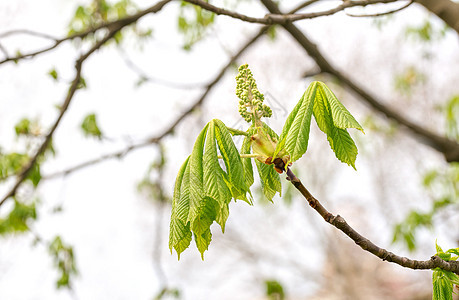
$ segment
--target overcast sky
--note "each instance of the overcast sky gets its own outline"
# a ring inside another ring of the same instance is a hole
[[[203,263],[194,245],[184,252],[180,261],[167,250],[170,207],[155,204],[137,191],[136,186],[159,153],[154,146],[134,151],[121,160],[111,160],[64,177],[44,182],[37,195],[40,200],[39,219],[31,229],[47,241],[58,235],[75,248],[78,276],[75,280],[73,292],[55,290],[56,271],[44,245],[32,246],[33,233],[0,239],[0,299],[151,299],[158,291],[161,281],[152,255],[160,241],[161,265],[170,287],[180,289],[184,299],[238,299],[263,298],[263,280],[271,276],[283,281],[290,296],[312,294],[320,285],[314,278],[320,273],[323,259],[320,233],[329,228],[299,200],[287,207],[277,196],[273,204],[257,204],[253,208],[244,203],[232,203],[225,236],[212,226],[214,237]],[[181,51],[182,39],[176,28],[177,3],[171,3],[160,14],[144,17],[139,26],[153,28],[153,38],[141,45],[128,38],[122,52],[112,45],[104,48],[88,60],[82,69],[89,88],[78,91],[54,139],[58,155],[43,166],[43,173],[48,174],[116,150],[161,132],[201,94],[200,85],[208,83],[228,59],[228,53],[234,52],[258,27],[222,17],[208,38],[188,53]],[[423,50],[404,41],[401,26],[411,18],[423,19],[423,11],[414,8],[398,15],[380,31],[370,20],[350,18],[343,14],[299,23],[337,65],[384,99],[392,95],[393,73],[383,74],[399,70]],[[58,116],[55,107],[63,101],[74,71],[73,66],[79,51],[71,42],[52,52],[17,64],[0,65],[0,141],[4,149],[20,151],[23,146],[14,136],[13,125],[22,117],[36,118],[46,127]],[[314,67],[312,61],[280,30],[276,44],[265,39],[247,52],[238,63],[249,62],[261,91],[268,95],[276,115],[270,124],[279,132],[287,115],[310,82],[300,75]],[[332,152],[322,153],[328,146],[323,136],[313,130],[312,137],[318,146],[311,146],[310,157],[322,157],[324,163],[304,162],[301,166],[316,166],[301,174],[312,181],[317,180],[315,192],[321,196],[350,201],[364,210],[369,201],[376,201],[370,168],[363,158],[357,158],[357,172],[336,160]],[[164,140],[169,162],[163,182],[170,196],[177,170],[191,150],[196,135],[210,119],[219,118],[229,126],[244,126],[237,114],[233,69],[210,95],[204,107],[177,127],[175,136]],[[19,0],[0,2],[0,31],[31,29],[59,37],[66,35],[66,27],[76,7],[76,1],[48,0],[44,1]],[[434,72],[459,61],[457,39],[449,35],[437,50],[436,63],[425,67]],[[135,88],[138,76],[125,62],[126,56],[150,76],[172,82],[194,84],[199,88],[177,90],[161,84],[151,83]],[[419,195],[419,174],[429,166],[442,165],[442,158],[435,154],[428,154],[429,160],[404,182],[403,188],[394,192],[398,196]],[[111,139],[101,142],[85,138],[78,127],[85,115],[92,112],[98,114],[101,130]],[[22,35],[0,41],[13,54],[18,48],[23,52],[46,45],[47,40]],[[408,256],[402,247],[390,244],[391,236],[383,224],[367,230],[388,232],[373,239]],[[343,209],[364,232],[366,220],[357,221],[360,212],[330,200],[329,207]],[[364,105],[350,101],[346,104],[360,122],[369,114]],[[335,189],[328,188],[326,178],[313,178],[321,169],[331,170]],[[263,15],[256,5],[244,4],[239,10],[252,15]],[[62,80],[56,84],[46,73],[55,67]],[[268,263],[250,257],[251,250],[267,256]],[[427,234],[428,253],[435,251],[432,236]],[[395,153],[390,161],[395,167],[404,158]],[[365,139],[373,140],[371,131],[357,139],[365,144]],[[404,146],[417,145],[411,138],[399,142]],[[280,259],[282,266],[268,262],[271,256]],[[408,173],[413,171],[395,168],[393,172]],[[156,235],[157,224],[161,224],[160,237]],[[422,118],[422,114],[414,112],[414,118]],[[1,185],[0,192],[5,193],[7,186]],[[54,212],[55,207],[62,207],[62,212]],[[373,216],[378,220],[384,218],[377,213]]]

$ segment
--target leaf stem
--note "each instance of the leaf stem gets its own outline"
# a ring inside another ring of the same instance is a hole
[[[240,157],[243,158],[256,158],[260,156],[259,154],[240,154]],[[216,156],[219,158],[217,159],[222,159],[224,158],[220,155]]]
[[[249,132],[248,134],[247,132],[232,128],[228,127],[227,128],[233,136],[238,135],[240,135],[249,136]]]

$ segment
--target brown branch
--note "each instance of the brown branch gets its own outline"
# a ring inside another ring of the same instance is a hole
[[[122,28],[135,22],[144,16],[151,13],[155,13],[161,9],[165,5],[172,0],[163,0],[150,7],[135,14],[112,22],[104,23],[98,26],[89,29],[83,32],[78,33],[59,39],[49,36],[46,38],[54,40],[53,44],[45,48],[39,50],[24,54],[20,54],[16,56],[12,57],[7,57],[3,60],[0,61],[0,65],[7,62],[16,62],[22,59],[31,58],[41,54],[45,53],[54,49],[64,42],[72,40],[79,38],[84,38],[102,29],[106,29],[110,32],[112,32],[118,28],[122,29]],[[5,32],[7,33],[0,34],[0,36],[3,36],[11,34],[11,32]],[[18,32],[22,32],[24,30],[18,30]]]
[[[441,19],[449,26],[452,28],[459,34],[459,3],[453,1],[447,0],[416,0],[416,2],[423,6],[430,11],[436,15]]]
[[[288,167],[287,172],[287,178],[303,196],[307,200],[309,205],[318,213],[320,214],[325,221],[340,230],[355,242],[359,246],[364,250],[371,253],[384,261],[391,262],[410,269],[422,269],[427,270],[436,268],[440,268],[444,270],[453,272],[459,275],[459,261],[446,261],[437,256],[432,256],[430,260],[422,261],[414,260],[404,257],[399,256],[385,249],[379,247],[365,237],[360,234],[347,223],[344,218],[339,215],[334,215],[327,210],[306,188]]]
[[[441,136],[407,119],[402,115],[388,106],[384,105],[382,101],[378,99],[338,70],[326,59],[315,44],[309,40],[301,30],[291,23],[288,23],[283,26],[290,34],[315,61],[321,70],[334,76],[338,79],[349,89],[359,96],[360,99],[375,110],[383,114],[390,119],[394,120],[405,127],[421,141],[444,155],[445,159],[449,162],[455,162],[459,161],[459,145],[458,143],[443,136]],[[261,0],[263,4],[267,7],[270,12],[277,14],[281,14],[280,10],[274,2],[270,0]]]
[[[21,170],[17,176],[16,181],[12,188],[5,195],[0,202],[0,207],[8,198],[15,196],[18,188],[25,180],[37,162],[38,158],[46,151],[53,135],[60,123],[71,102],[80,83],[82,67],[85,60],[96,51],[100,48],[118,32],[126,26],[137,20],[131,18],[130,20],[124,19],[124,22],[117,22],[117,27],[112,27],[105,37],[100,40],[77,60],[75,66],[76,73],[66,97],[60,109],[60,112],[56,120],[45,137],[44,140],[36,152],[25,166]],[[162,1],[153,6],[148,13],[159,11],[169,0]]]
[[[200,106],[203,104],[210,92],[223,77],[227,69],[231,67],[236,60],[252,45],[262,36],[265,34],[269,26],[265,26],[259,30],[259,32],[243,45],[230,59],[211,82],[207,84],[206,89],[196,101],[185,111],[180,114],[161,134],[148,138],[141,142],[129,146],[124,149],[107,154],[102,156],[76,165],[61,171],[51,174],[43,176],[43,179],[50,179],[66,175],[79,170],[102,162],[109,159],[121,158],[134,150],[142,148],[150,145],[159,143],[163,138],[171,134],[178,125],[189,115]]]
[[[357,15],[357,14],[346,13],[348,16],[353,17],[378,17],[396,13],[407,8],[412,4],[414,3],[414,0],[410,0],[407,4],[404,5],[399,8],[384,12],[380,13],[368,14]]]
[[[251,17],[246,15],[215,6],[203,0],[184,0],[184,1],[201,7],[218,15],[223,15],[251,23],[256,23],[268,25],[279,24],[284,24],[301,20],[316,18],[318,17],[332,15],[347,8],[359,6],[365,6],[375,4],[395,2],[399,0],[366,0],[346,1],[332,9],[320,12],[305,13],[299,14],[291,14],[271,13],[262,18]]]

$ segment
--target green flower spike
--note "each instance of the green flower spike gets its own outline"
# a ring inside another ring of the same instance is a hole
[[[256,127],[260,127],[261,123],[260,119],[263,117],[272,117],[272,112],[271,108],[263,103],[264,99],[264,95],[258,90],[255,80],[252,73],[246,64],[239,66],[239,71],[236,77],[237,86],[236,87],[236,96],[240,99],[239,104],[239,112],[242,117],[249,123],[253,123]]]

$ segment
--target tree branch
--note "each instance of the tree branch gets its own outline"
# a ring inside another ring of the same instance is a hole
[[[118,158],[123,157],[132,151],[138,149],[154,144],[158,143],[165,137],[172,133],[174,130],[187,116],[204,103],[209,93],[222,78],[228,68],[230,68],[237,59],[252,45],[262,36],[265,34],[269,26],[264,26],[263,28],[240,48],[230,59],[211,82],[207,84],[206,89],[196,101],[185,111],[181,114],[160,134],[146,139],[139,143],[128,146],[124,149],[107,154],[102,156],[76,165],[61,171],[51,174],[43,176],[44,179],[50,179],[66,175],[79,170],[102,162],[109,159]]]
[[[334,76],[338,79],[349,89],[359,96],[361,100],[390,119],[394,120],[405,127],[421,141],[444,155],[445,159],[449,162],[459,162],[459,143],[439,135],[407,119],[402,115],[388,106],[354,82],[348,77],[339,71],[333,66],[329,62],[322,54],[316,45],[307,38],[304,33],[291,23],[282,25],[315,61],[321,70]],[[274,2],[270,0],[260,0],[267,7],[270,12],[277,14],[281,14],[280,10]]]
[[[410,269],[422,269],[427,270],[429,269],[440,268],[444,270],[453,272],[459,275],[459,261],[446,261],[437,256],[432,256],[430,260],[422,261],[414,260],[404,257],[399,256],[385,249],[379,247],[353,229],[340,215],[334,215],[327,210],[306,188],[288,167],[287,169],[287,178],[303,196],[314,210],[321,215],[324,220],[341,231],[345,234],[364,250],[371,253],[384,261],[391,262]]]
[[[35,35],[39,35],[44,38],[50,39],[54,41],[52,45],[42,49],[25,54],[20,54],[13,57],[7,57],[3,60],[0,61],[0,65],[4,63],[13,61],[16,62],[19,60],[27,58],[31,58],[41,54],[45,53],[54,49],[64,42],[72,40],[79,38],[84,38],[102,29],[108,29],[110,33],[119,28],[118,31],[126,26],[136,22],[138,20],[144,16],[151,13],[155,13],[160,10],[161,10],[164,5],[172,0],[163,0],[152,6],[133,15],[111,22],[105,23],[80,33],[78,33],[59,39],[53,37],[48,35],[26,30],[15,30],[7,32],[0,34],[0,37],[20,33],[26,33]]]
[[[114,22],[118,25],[111,28],[107,34],[77,60],[75,66],[76,73],[66,97],[60,109],[60,112],[56,120],[45,137],[44,140],[36,152],[25,166],[21,170],[16,179],[16,181],[12,188],[5,195],[0,202],[0,206],[4,204],[6,200],[15,195],[19,186],[23,183],[41,155],[46,151],[53,135],[60,123],[71,102],[80,83],[83,63],[87,58],[100,48],[124,27],[136,21],[138,19],[131,18],[128,22],[127,18],[122,22]],[[170,0],[166,0],[158,3],[150,9],[148,13],[158,11]]]
[[[48,34],[27,29],[14,29],[16,30],[11,30],[4,32],[0,34],[0,38],[2,38],[19,34],[23,34],[37,37],[45,39],[53,40],[54,41],[58,40],[57,38]]]
[[[345,1],[343,3],[332,9],[320,12],[305,13],[299,14],[291,14],[271,13],[262,18],[251,17],[246,15],[215,6],[203,0],[184,0],[184,1],[201,7],[218,15],[224,15],[250,23],[256,23],[268,25],[279,24],[283,25],[292,22],[307,19],[317,18],[318,17],[332,15],[347,8],[359,6],[365,6],[375,4],[396,2],[398,0],[367,0]]]
[[[449,26],[452,28],[459,34],[459,3],[454,2],[449,0],[414,0],[418,3],[436,15],[441,19]]]
[[[368,14],[360,14],[362,15],[346,13],[348,16],[353,17],[378,17],[386,15],[393,14],[400,11],[405,9],[415,2],[413,1],[415,0],[411,0],[406,4],[404,5],[399,8],[384,12],[380,13]]]

